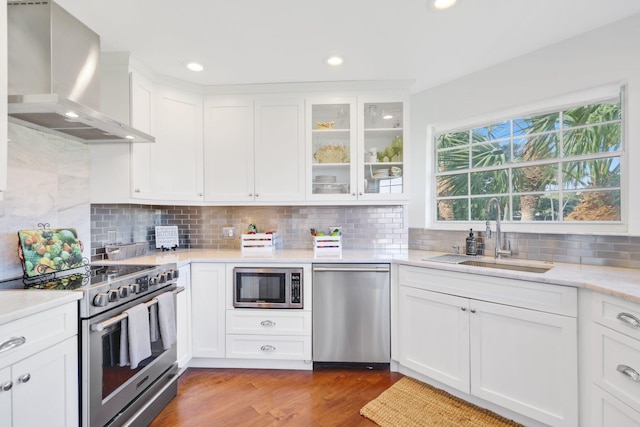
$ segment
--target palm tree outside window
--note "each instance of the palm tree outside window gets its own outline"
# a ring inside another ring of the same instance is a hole
[[[621,222],[621,170],[623,114],[621,100],[618,98],[578,105],[542,114],[527,116],[516,116],[477,127],[436,134],[435,176],[436,184],[436,221],[486,221],[486,201],[492,197],[498,197],[501,203],[504,221],[591,222]]]

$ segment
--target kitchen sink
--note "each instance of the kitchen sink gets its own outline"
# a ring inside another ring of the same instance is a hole
[[[533,266],[514,263],[509,263],[490,260],[488,259],[480,260],[476,257],[464,255],[452,254],[446,254],[424,259],[424,261],[431,261],[444,263],[464,265],[477,267],[501,269],[506,270],[536,273],[540,274],[549,271],[552,267]]]
[[[502,269],[507,270],[527,272],[534,273],[544,273],[550,270],[553,267],[537,267],[525,265],[503,263],[487,261],[480,261],[470,260],[461,262],[458,264],[480,267]]]

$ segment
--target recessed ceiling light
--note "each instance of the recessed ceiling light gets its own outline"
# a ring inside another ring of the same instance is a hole
[[[455,5],[457,1],[458,0],[429,0],[429,3],[428,3],[430,7],[436,10],[444,10],[449,8]]]
[[[65,116],[71,118],[78,118],[79,116],[78,114],[72,111],[69,111],[65,113]]]
[[[204,66],[196,62],[188,62],[186,65],[186,67],[190,70],[195,72],[199,72],[204,70]]]
[[[134,136],[130,135],[126,135],[125,138],[130,140],[134,140],[135,138]]]
[[[332,56],[327,59],[327,63],[332,66],[337,66],[341,65],[344,61],[342,60],[344,59],[339,56],[334,56],[336,55]]]

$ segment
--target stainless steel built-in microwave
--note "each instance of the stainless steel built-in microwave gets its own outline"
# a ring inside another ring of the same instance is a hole
[[[234,307],[245,308],[284,308],[303,309],[303,268],[266,268],[236,267],[234,271],[233,289],[234,293],[233,303]]]

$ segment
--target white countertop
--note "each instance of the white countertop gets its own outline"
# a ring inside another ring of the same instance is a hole
[[[498,277],[518,279],[565,286],[580,287],[611,295],[631,301],[640,303],[640,270],[636,269],[607,267],[573,264],[550,263],[506,258],[499,262],[533,266],[552,267],[549,271],[542,273],[533,273],[428,261],[428,258],[443,254],[439,252],[420,251],[356,250],[343,250],[341,256],[314,256],[313,250],[277,250],[272,253],[246,253],[236,250],[183,249],[169,252],[160,252],[116,262],[120,264],[151,264],[174,263],[180,266],[193,262],[227,262],[240,263],[247,262],[284,263],[387,262]],[[494,260],[490,257],[477,257],[478,260]]]
[[[0,325],[34,314],[62,305],[79,300],[82,296],[82,292],[58,290],[4,290],[0,292]]]

